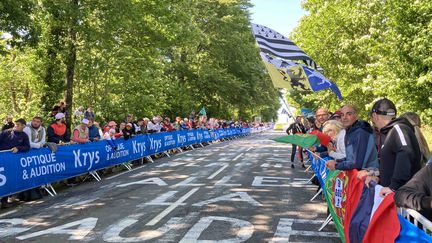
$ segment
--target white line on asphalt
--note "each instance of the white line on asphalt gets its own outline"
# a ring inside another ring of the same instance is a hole
[[[250,151],[253,147],[249,147],[246,151],[246,152]]]
[[[14,213],[18,211],[16,210],[12,210],[12,211],[1,214],[0,213],[0,218]]]
[[[225,183],[228,182],[231,178],[231,176],[224,176],[223,178],[215,183],[215,186],[230,186],[237,187],[242,185],[240,184],[229,184]]]
[[[115,178],[124,174],[126,174],[134,171],[137,170],[141,169],[146,167],[146,165],[144,165],[133,169],[129,171],[122,172],[113,176],[105,178],[107,180]]]
[[[163,218],[180,205],[188,198],[197,191],[200,189],[198,188],[193,188],[193,189],[183,196],[178,200],[171,205],[159,214],[149,222],[145,225],[149,226],[153,226],[156,224]]]
[[[240,154],[233,159],[232,161],[234,161],[241,157],[241,156],[245,154],[243,153]]]
[[[228,165],[224,165],[224,166],[214,173],[207,178],[208,179],[213,179],[215,177],[222,171],[226,168],[228,167]]]

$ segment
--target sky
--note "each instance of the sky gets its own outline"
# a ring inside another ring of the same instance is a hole
[[[302,16],[307,13],[301,8],[301,0],[251,0],[251,2],[254,6],[250,11],[251,13],[252,23],[260,24],[270,28],[288,37],[291,31],[296,27],[298,22]]]

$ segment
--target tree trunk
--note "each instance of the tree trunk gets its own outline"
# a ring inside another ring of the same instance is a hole
[[[77,31],[76,29],[78,20],[79,2],[78,0],[71,0],[71,8],[73,9],[70,21],[69,31],[68,36],[69,34],[68,53],[66,63],[66,91],[65,95],[66,111],[66,122],[69,128],[72,120],[71,117],[72,113],[73,93],[74,76],[75,72],[76,56],[76,47]]]

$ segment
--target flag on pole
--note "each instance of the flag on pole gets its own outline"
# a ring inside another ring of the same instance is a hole
[[[202,108],[199,112],[198,114],[201,114],[203,116],[207,116],[206,113],[205,107],[202,107]]]
[[[331,81],[319,72],[318,71],[308,67],[304,66],[303,67],[304,71],[306,72],[306,76],[307,76],[311,87],[314,92],[316,92],[324,89],[328,89],[328,88],[332,90],[332,92],[336,94],[339,100],[343,99],[342,95],[339,89],[336,85],[336,84]]]
[[[301,49],[293,42],[291,40],[274,30],[265,26],[257,24],[252,24],[252,28],[254,35],[259,47],[263,53],[267,53],[279,58],[289,60],[302,60],[305,64],[309,65],[315,69],[319,69],[316,63]]]
[[[288,111],[284,108],[282,108],[281,114],[284,114],[289,115]]]

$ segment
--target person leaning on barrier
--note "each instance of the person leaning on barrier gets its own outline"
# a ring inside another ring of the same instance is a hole
[[[78,126],[74,128],[72,136],[72,141],[75,143],[84,144],[90,141],[89,138],[89,130],[88,126],[89,124],[89,120],[85,118],[84,118]]]
[[[416,172],[421,169],[421,157],[420,148],[414,133],[414,128],[406,118],[402,117],[396,118],[396,108],[393,102],[385,98],[375,102],[370,113],[372,122],[379,132],[378,152],[379,156],[379,178],[368,175],[367,185],[372,178],[383,186],[379,194],[383,197],[402,186],[411,179]]]
[[[135,135],[135,134],[132,128],[133,126],[133,124],[131,123],[127,123],[125,129],[122,130],[124,140],[128,140],[131,137]]]
[[[329,156],[337,160],[346,158],[345,145],[345,136],[346,132],[344,128],[343,127],[342,123],[336,120],[329,120],[323,124],[323,133],[326,134],[331,137],[332,140],[327,147],[329,152]]]
[[[21,152],[26,152],[30,150],[30,144],[29,139],[27,134],[23,131],[26,126],[26,121],[22,118],[15,121],[15,125],[13,129],[9,129],[5,131],[3,131],[0,135],[0,151],[6,150],[10,150],[14,153]]]
[[[25,127],[23,131],[26,133],[29,138],[30,147],[33,148],[42,148],[46,143],[46,131],[44,127],[42,125],[42,118],[37,116],[35,116],[29,124]]]
[[[355,169],[359,170],[358,177],[364,177],[367,173],[366,169],[378,168],[378,163],[377,152],[374,141],[373,130],[368,122],[358,119],[358,114],[356,108],[352,105],[346,105],[341,108],[341,120],[343,125],[346,130],[345,139],[346,158],[338,161],[332,160],[327,161],[326,166],[332,170],[348,170]]]
[[[95,142],[101,139],[101,137],[99,129],[95,122],[93,118],[89,119],[88,120],[88,127],[89,139],[91,142]]]
[[[404,185],[397,190],[394,197],[395,202],[398,207],[410,208],[418,211],[424,216],[430,220],[432,220],[432,160],[432,156],[428,162],[426,166],[419,171]]]
[[[52,142],[58,144],[68,143],[70,140],[70,136],[67,127],[66,122],[65,124],[64,117],[65,117],[64,113],[57,113],[55,116],[55,121],[48,126],[47,130],[48,138],[48,142]]]

